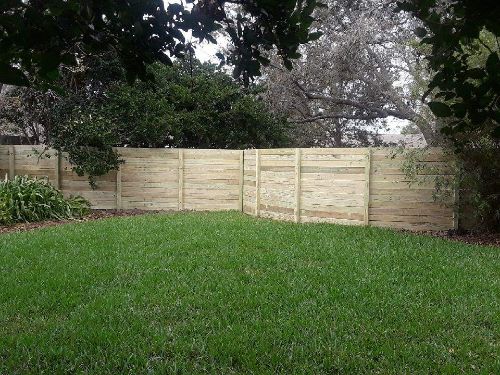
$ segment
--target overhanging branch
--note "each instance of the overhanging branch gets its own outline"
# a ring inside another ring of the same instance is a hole
[[[354,101],[349,99],[335,98],[327,95],[310,92],[302,85],[298,81],[294,81],[295,86],[297,86],[306,98],[312,100],[321,100],[332,104],[348,106],[362,110],[366,114],[362,115],[335,115],[327,116],[327,118],[336,118],[355,119],[366,120],[381,119],[389,117],[394,117],[405,120],[414,120],[414,116],[406,112],[395,110],[382,108],[371,105],[371,103],[365,103]]]

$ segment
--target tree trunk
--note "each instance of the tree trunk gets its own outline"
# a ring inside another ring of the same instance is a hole
[[[336,121],[334,131],[333,137],[335,145],[334,143],[335,148],[336,147],[342,147],[342,126],[339,121]]]

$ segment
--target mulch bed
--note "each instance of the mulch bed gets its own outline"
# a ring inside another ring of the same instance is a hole
[[[80,219],[67,220],[61,221],[46,221],[35,223],[23,223],[7,226],[0,226],[0,234],[4,233],[19,232],[60,225],[77,222],[84,222],[98,220],[112,217],[133,216],[168,212],[166,211],[149,211],[137,210],[92,210],[90,214]],[[416,232],[420,234],[471,244],[495,246],[500,247],[500,233],[486,233],[464,232],[452,231],[426,231]],[[406,233],[416,233],[409,231],[403,231]]]
[[[13,225],[3,226],[0,225],[0,234],[6,233],[30,231],[35,229],[56,226],[70,223],[81,222],[85,222],[97,220],[114,217],[133,216],[151,214],[162,212],[167,212],[165,211],[127,210],[92,210],[90,214],[78,219],[64,220],[60,221],[54,220],[50,220],[32,223],[18,223]]]
[[[444,239],[472,244],[479,245],[484,245],[500,247],[500,233],[484,233],[468,231],[459,231],[452,230],[448,231],[426,231],[418,232],[416,233],[435,237],[439,237]]]

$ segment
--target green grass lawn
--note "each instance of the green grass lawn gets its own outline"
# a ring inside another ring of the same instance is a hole
[[[255,373],[333,374],[338,373],[454,373],[467,372],[500,373],[500,252],[499,248],[474,246],[372,228],[347,227],[324,224],[300,225],[255,219],[238,213],[182,213],[109,219],[0,236],[0,374],[29,373],[212,373],[216,374]]]

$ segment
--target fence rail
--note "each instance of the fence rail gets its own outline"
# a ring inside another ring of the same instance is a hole
[[[205,150],[181,149],[145,149],[117,148],[118,153],[125,162],[118,170],[97,178],[97,190],[91,190],[86,177],[76,175],[67,161],[53,150],[43,151],[42,146],[0,146],[0,174],[46,177],[66,195],[81,195],[90,201],[94,208],[103,209],[207,210],[238,210],[257,216],[299,222],[327,222],[357,225],[368,225],[416,230],[444,230],[456,227],[457,219],[451,204],[445,206],[433,200],[433,185],[420,176],[422,183],[409,186],[407,176],[401,171],[402,157],[391,157],[391,150],[386,148],[322,149]],[[449,161],[440,149],[429,149],[420,162],[434,167],[432,173],[449,174]]]

